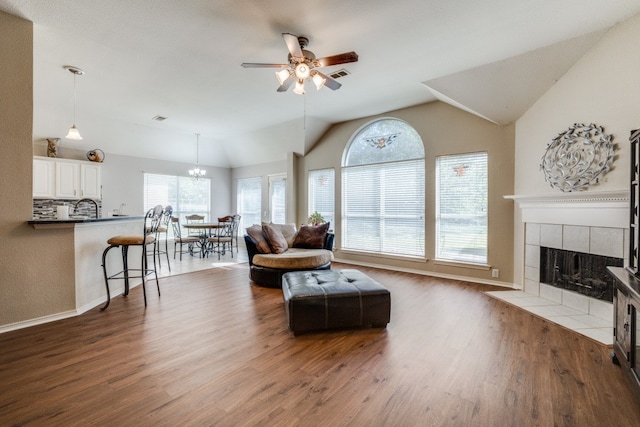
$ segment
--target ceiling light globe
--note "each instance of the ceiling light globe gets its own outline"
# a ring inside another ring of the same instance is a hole
[[[282,69],[282,70],[275,72],[276,77],[278,81],[281,85],[290,77],[290,71],[287,69]]]
[[[295,85],[293,92],[300,95],[304,95],[305,94],[304,85],[304,81],[302,80],[298,80]]]
[[[314,74],[316,75],[313,75],[312,80],[318,90],[319,90],[325,85],[326,81],[326,79],[318,74]]]
[[[310,76],[310,71],[311,71],[309,67],[306,63],[299,63],[295,68],[295,72],[297,77],[300,79],[305,79]]]

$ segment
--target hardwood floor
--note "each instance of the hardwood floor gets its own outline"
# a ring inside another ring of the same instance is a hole
[[[138,287],[126,298],[116,297],[107,311],[91,310],[81,316],[0,335],[0,425],[208,425],[225,426],[248,425],[541,426],[628,426],[640,424],[640,409],[620,369],[611,363],[608,348],[481,293],[495,287],[367,268],[358,268],[390,288],[392,299],[391,322],[387,328],[324,332],[294,337],[288,330],[280,290],[255,287],[248,279],[247,264],[230,264],[211,269],[161,278],[162,298],[150,291],[146,310]],[[334,268],[353,268],[337,263]]]

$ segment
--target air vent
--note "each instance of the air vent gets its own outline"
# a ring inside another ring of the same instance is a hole
[[[167,119],[168,118],[163,116],[157,115],[153,117],[152,120],[161,122]]]
[[[340,70],[334,72],[328,75],[332,78],[335,79],[337,79],[346,76],[350,74],[347,70],[344,69],[340,69]]]

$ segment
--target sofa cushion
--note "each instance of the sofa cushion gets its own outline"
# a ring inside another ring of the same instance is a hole
[[[267,241],[262,228],[260,225],[253,225],[245,230],[255,245],[258,252],[266,254],[271,253],[271,249]]]
[[[297,229],[295,223],[283,224],[269,223],[280,229],[284,237],[287,241],[288,247],[292,247],[295,238],[297,233]],[[268,223],[262,222],[262,226]]]
[[[298,232],[292,246],[295,248],[320,249],[324,247],[325,240],[329,227],[330,223],[328,222],[317,226],[311,226],[303,225]]]
[[[324,249],[307,249],[291,248],[286,253],[280,254],[256,254],[253,258],[253,264],[259,266],[267,268],[291,270],[306,269],[311,269],[316,268],[331,262],[333,258],[332,252]]]
[[[263,224],[262,229],[264,233],[271,248],[271,252],[275,254],[280,254],[286,252],[288,248],[288,244],[279,227],[274,224]]]

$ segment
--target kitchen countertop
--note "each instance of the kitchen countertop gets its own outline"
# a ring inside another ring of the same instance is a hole
[[[145,216],[128,216],[124,215],[122,216],[117,216],[101,218],[94,218],[76,217],[70,216],[69,219],[57,219],[53,218],[41,219],[33,219],[26,222],[36,228],[71,228],[78,224],[83,224],[98,223],[119,221],[126,220],[143,220]]]

